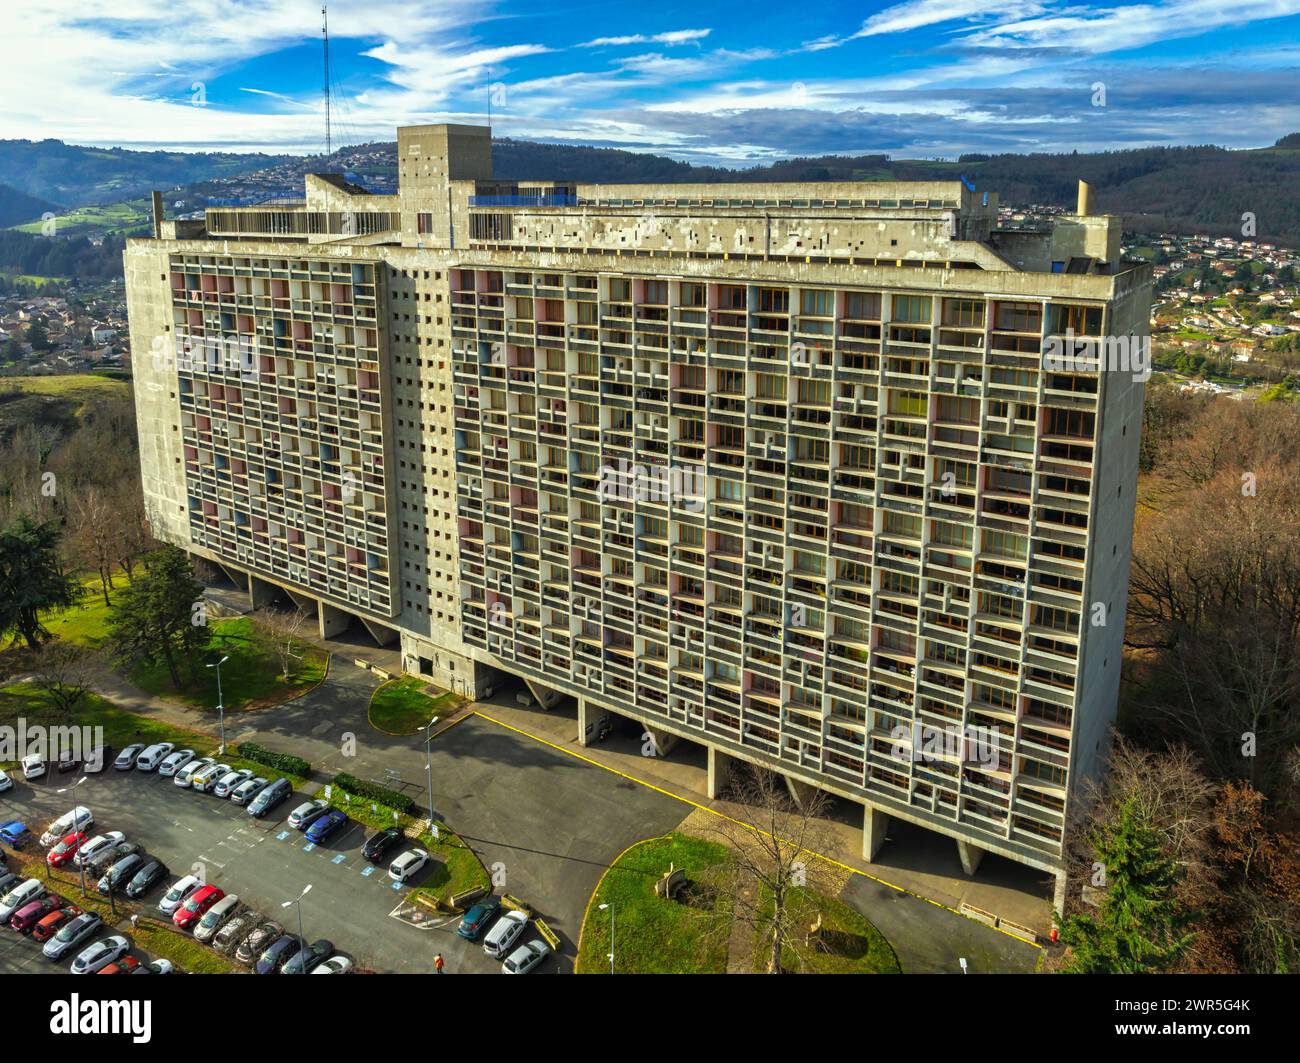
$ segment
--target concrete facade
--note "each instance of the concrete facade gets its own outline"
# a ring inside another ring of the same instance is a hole
[[[1044,232],[999,232],[995,198],[955,182],[664,186],[492,181],[487,131],[471,126],[399,130],[399,195],[373,198],[334,178],[309,179],[304,202],[209,212],[209,227],[161,227],[162,239],[131,241],[126,254],[133,347],[165,356],[135,358],[146,497],[157,534],[225,567],[319,601],[322,632],[357,618],[376,635],[400,634],[404,668],[469,695],[483,694],[501,672],[524,679],[534,694],[577,697],[580,729],[607,711],[639,721],[664,757],[679,738],[707,746],[711,795],[741,760],[780,770],[796,796],[818,787],[864,806],[864,855],[873,859],[894,816],[956,838],[970,874],[985,851],[1056,871],[1068,798],[1099,767],[1117,696],[1142,404],[1141,374],[1106,364],[1107,337],[1145,338],[1150,301],[1150,267],[1118,261],[1118,219],[1077,215]],[[249,358],[229,364],[166,358],[234,336]]]

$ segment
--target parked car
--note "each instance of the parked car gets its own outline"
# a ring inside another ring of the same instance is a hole
[[[125,887],[142,867],[144,863],[144,858],[139,852],[126,855],[114,862],[104,873],[97,885],[98,892],[104,897],[117,892]]]
[[[500,899],[494,896],[490,896],[472,906],[465,914],[458,927],[458,935],[467,940],[476,941],[481,937],[498,914],[501,907]]]
[[[180,769],[192,762],[196,754],[191,748],[172,751],[158,766],[158,775],[165,777],[174,777]]]
[[[43,948],[43,954],[46,958],[57,961],[84,944],[100,930],[103,924],[102,917],[98,913],[88,911],[78,915],[66,923],[50,938],[46,942]]]
[[[97,973],[101,975],[120,974],[132,974],[142,966],[139,960],[129,955],[125,955],[116,961],[100,969]]]
[[[19,875],[4,868],[0,868],[0,897],[22,881]]]
[[[338,809],[332,809],[313,820],[304,833],[307,840],[316,844],[322,844],[338,832],[349,821],[347,815]]]
[[[161,880],[167,876],[168,868],[159,860],[153,859],[144,863],[127,884],[124,890],[125,895],[129,898],[136,899],[145,895]]]
[[[502,972],[506,974],[525,974],[530,972],[551,953],[551,948],[547,943],[539,939],[534,939],[522,945],[510,953],[502,965]]]
[[[38,778],[44,775],[46,771],[46,762],[40,754],[30,754],[22,758],[21,766],[25,779],[30,780]]]
[[[364,858],[373,863],[378,864],[382,863],[385,855],[405,840],[405,833],[398,827],[389,827],[373,835],[366,841],[362,851]]]
[[[0,794],[13,789],[14,784],[12,780],[4,770],[0,770]]]
[[[60,930],[71,921],[84,913],[82,909],[74,905],[68,905],[48,912],[32,929],[31,935],[33,940],[39,943],[47,942]]]
[[[53,911],[60,909],[64,903],[64,899],[52,894],[47,894],[28,903],[10,916],[8,923],[11,928],[21,933],[26,933],[32,930],[38,922]]]
[[[334,944],[326,939],[321,939],[297,951],[284,965],[281,970],[282,975],[310,973],[321,963],[330,957],[334,952]]]
[[[304,803],[292,811],[288,818],[288,826],[304,831],[316,819],[325,814],[329,807],[328,802],[322,799],[316,799]]]
[[[116,863],[123,858],[139,852],[141,847],[134,843],[123,841],[108,849],[96,854],[82,863],[88,877],[98,878],[102,876]]]
[[[71,974],[92,974],[117,961],[129,952],[130,945],[126,938],[119,935],[114,935],[90,945],[76,957],[70,969]]]
[[[175,743],[163,742],[151,745],[144,749],[136,759],[135,768],[140,771],[149,772],[155,771],[159,765],[175,748]]]
[[[134,766],[137,759],[146,747],[143,743],[134,743],[125,747],[119,754],[113,763],[116,770],[129,770]]]
[[[157,959],[141,965],[131,972],[133,975],[152,974],[171,974],[174,970],[173,964],[169,961],[164,959]]]
[[[409,849],[394,860],[390,866],[388,874],[390,879],[399,882],[406,882],[422,868],[429,861],[429,854],[423,849]]]
[[[254,930],[237,946],[234,954],[237,961],[247,966],[252,964],[270,944],[284,933],[283,927],[271,920],[260,925]]]
[[[83,771],[87,773],[100,773],[103,769],[113,758],[113,747],[107,743],[93,748],[85,757],[83,761]]]
[[[527,925],[529,916],[516,908],[504,912],[488,931],[483,942],[484,951],[495,957],[503,957],[509,954],[511,947],[520,936]]]
[[[295,935],[289,934],[283,934],[273,942],[259,955],[255,967],[255,973],[259,975],[278,974],[286,963],[301,949],[301,943]]]
[[[248,804],[247,813],[255,818],[261,818],[280,804],[292,794],[292,786],[287,779],[279,778],[260,791]]]
[[[13,820],[0,825],[0,841],[17,850],[21,849],[32,840],[32,835],[21,821]]]
[[[345,974],[351,972],[353,964],[350,958],[341,954],[337,954],[323,961],[312,969],[310,973],[314,975],[335,974]]]
[[[231,772],[229,765],[221,764],[213,764],[194,774],[190,780],[190,788],[195,791],[209,793],[214,789],[220,779]]]
[[[46,891],[44,884],[37,878],[28,878],[11,888],[0,900],[0,923],[6,923],[21,908],[44,895]]]
[[[267,786],[268,780],[263,777],[246,778],[230,792],[229,799],[234,805],[246,806],[261,790]]]
[[[47,848],[53,845],[70,832],[77,831],[85,831],[94,824],[94,816],[90,809],[84,806],[76,806],[50,823],[40,837],[40,844]]]
[[[195,892],[181,904],[172,917],[173,924],[182,929],[188,929],[198,921],[208,910],[225,896],[224,891],[215,886],[205,885]]]
[[[178,770],[173,779],[174,785],[184,788],[190,787],[194,775],[215,765],[216,761],[210,757],[206,757],[191,761]]]
[[[262,917],[253,910],[245,910],[226,921],[217,931],[212,940],[212,944],[218,951],[228,955],[232,954],[248,935],[252,933],[262,921]]]
[[[239,769],[227,773],[214,784],[212,791],[215,796],[221,798],[228,798],[235,788],[252,777],[253,773],[250,769]]]
[[[74,770],[81,765],[82,761],[81,757],[73,750],[69,749],[64,749],[60,751],[57,764],[57,770],[61,773],[66,773]]]
[[[187,875],[177,880],[170,888],[159,903],[158,907],[161,914],[172,915],[182,903],[196,891],[204,885],[202,881],[197,875]]]
[[[72,861],[79,850],[89,839],[84,832],[76,831],[66,835],[47,853],[46,860],[48,865],[53,868],[61,867]]]
[[[194,930],[194,935],[197,940],[206,942],[211,940],[221,925],[237,910],[239,903],[238,895],[228,894],[210,908],[203,916]]]
[[[97,836],[82,844],[73,858],[73,864],[80,867],[97,854],[125,841],[125,834],[120,831],[112,831]]]

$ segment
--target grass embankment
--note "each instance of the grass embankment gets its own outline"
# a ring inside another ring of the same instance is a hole
[[[607,871],[590,900],[584,921],[576,970],[579,974],[609,972],[610,913],[599,905],[613,905],[616,972],[624,973],[725,973],[733,925],[729,898],[710,886],[727,881],[731,850],[724,844],[675,833],[641,842],[624,852]],[[820,950],[800,949],[805,961],[790,947],[783,952],[783,964],[788,970],[812,973],[899,973],[899,963],[887,940],[869,921],[843,902],[809,889],[798,890],[793,902],[797,923],[810,927],[820,911],[825,945]],[[686,872],[687,884],[673,901],[655,895],[654,885],[673,866]],[[754,929],[753,970],[765,970],[767,940],[763,925]]]
[[[371,725],[381,732],[391,735],[412,735],[428,726],[433,719],[447,715],[463,700],[448,690],[434,697],[427,693],[427,684],[417,676],[408,675],[384,683],[375,690],[370,702],[368,715]]]
[[[280,659],[271,647],[259,639],[251,617],[212,620],[206,656],[211,663],[226,655],[229,659],[221,666],[222,691],[226,712],[246,711],[276,705],[305,693],[320,682],[326,674],[328,653],[310,644],[299,645],[287,680],[280,675]],[[76,605],[43,618],[46,626],[54,636],[94,649],[104,647],[114,606],[105,604],[98,577],[82,579],[82,598]],[[164,664],[133,668],[127,677],[145,693],[214,712],[218,703],[215,670],[199,666],[197,680],[182,666],[182,688],[176,689]],[[114,576],[109,597],[128,584],[125,575]]]
[[[23,875],[40,879],[50,893],[57,894],[86,911],[98,912],[104,920],[106,927],[124,935],[137,947],[155,956],[167,959],[184,971],[195,973],[241,973],[242,969],[232,961],[184,933],[159,920],[154,905],[146,901],[133,901],[119,895],[115,901],[116,914],[108,899],[100,896],[88,878],[88,895],[82,898],[79,872],[71,866],[51,871],[42,855],[30,851],[14,855]],[[135,929],[117,930],[117,924],[127,921],[133,912],[141,917]]]
[[[424,826],[424,819],[400,813],[368,798],[349,794],[337,785],[332,785],[329,800],[332,805],[343,810],[354,820],[375,830],[396,826],[405,831],[410,838],[428,851],[434,858],[423,873],[418,891],[443,901],[473,888],[491,889],[491,880],[481,861],[471,848],[444,824],[437,822],[440,837],[435,841],[426,829],[415,833],[416,825]]]
[[[89,692],[70,718],[61,716],[53,710],[35,685],[28,683],[15,683],[0,688],[0,725],[14,726],[21,716],[29,729],[35,725],[102,728],[102,739],[117,751],[132,743],[172,742],[177,748],[191,748],[200,756],[214,755],[219,743],[214,736],[169,724],[152,717],[122,710],[100,695]],[[306,780],[227,753],[221,760],[237,770],[250,769],[257,776],[273,779],[283,774],[297,788]]]

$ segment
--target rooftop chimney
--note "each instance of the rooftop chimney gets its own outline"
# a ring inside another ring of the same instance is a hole
[[[162,226],[164,211],[161,191],[155,190],[151,192],[151,200],[153,223],[154,239],[160,239],[162,234]]]
[[[1089,216],[1092,214],[1091,205],[1091,196],[1092,190],[1090,185],[1086,181],[1078,180],[1077,215],[1082,216]]]

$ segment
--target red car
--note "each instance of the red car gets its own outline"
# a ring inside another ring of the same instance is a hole
[[[173,915],[173,921],[176,926],[182,929],[187,929],[200,918],[215,904],[224,897],[224,891],[214,886],[208,885],[201,888],[189,897]]]
[[[46,895],[25,905],[12,915],[9,920],[9,927],[21,933],[27,933],[42,919],[62,906],[64,902],[63,898],[53,895]]]
[[[49,866],[53,868],[61,867],[70,862],[81,847],[89,838],[84,832],[73,832],[64,836],[61,841],[50,850],[46,858]]]
[[[37,942],[46,942],[56,934],[68,922],[79,915],[84,914],[82,909],[74,905],[70,905],[51,912],[40,919],[32,929],[31,934],[33,940]]]
[[[142,965],[140,961],[132,956],[128,955],[123,957],[114,963],[108,965],[100,970],[97,974],[131,974]]]

